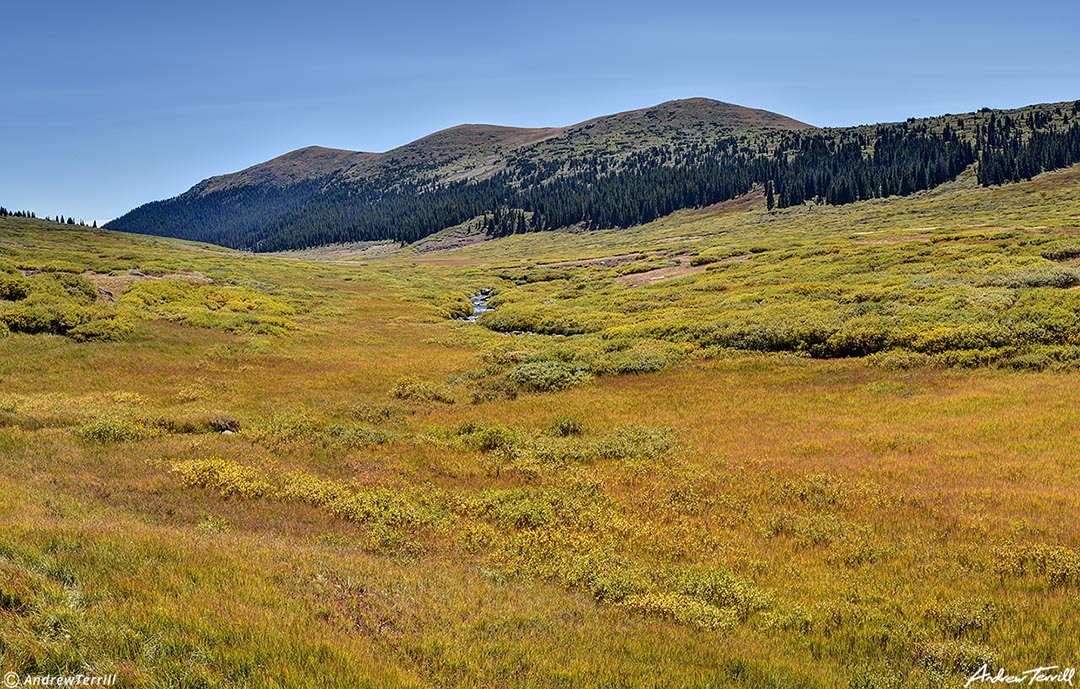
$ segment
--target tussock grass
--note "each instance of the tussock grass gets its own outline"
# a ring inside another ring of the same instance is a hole
[[[315,263],[16,219],[0,220],[0,311],[66,325],[33,333],[4,325],[0,353],[0,668],[25,673],[116,672],[127,686],[549,686],[957,687],[984,662],[1011,668],[1070,662],[1077,656],[1080,519],[1076,368],[1080,306],[1070,285],[1080,227],[1080,171],[1070,170],[987,191],[963,181],[933,192],[836,208],[689,212],[619,232],[520,235],[443,254]],[[709,269],[633,288],[617,280],[622,273],[695,258]],[[492,328],[452,320],[481,285],[494,290]],[[124,322],[123,338],[77,337],[80,326]],[[594,259],[639,257],[610,269]],[[115,303],[86,286],[113,286]]]

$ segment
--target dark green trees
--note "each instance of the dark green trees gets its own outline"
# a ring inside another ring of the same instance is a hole
[[[286,186],[254,185],[201,194],[194,190],[172,200],[146,204],[106,227],[191,239],[258,251],[273,251],[352,241],[387,240],[410,243],[442,229],[472,222],[491,237],[567,227],[620,228],[648,222],[680,209],[706,206],[739,197],[762,184],[768,210],[807,203],[844,204],[866,199],[911,194],[952,180],[977,160],[979,180],[985,185],[1018,180],[1080,161],[1080,105],[1050,109],[1046,106],[1012,112],[989,111],[870,127],[717,136],[711,139],[676,137],[639,150],[567,151],[545,157],[534,146],[514,150],[503,171],[485,178],[448,181],[421,167],[402,168],[360,181],[337,174]]]

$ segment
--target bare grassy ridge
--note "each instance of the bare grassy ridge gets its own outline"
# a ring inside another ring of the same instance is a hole
[[[1030,269],[1069,268],[1069,243],[1080,229],[1080,170],[986,191],[961,182],[936,192],[839,208],[686,213],[622,233],[536,234],[430,255],[319,263],[247,255],[177,242],[9,219],[0,228],[0,260],[16,282],[51,275],[202,275],[206,281],[132,280],[116,298],[79,306],[131,324],[125,338],[81,342],[67,334],[7,333],[0,343],[0,666],[22,673],[116,672],[128,686],[342,686],[957,687],[984,662],[1015,669],[1077,662],[1080,531],[1078,390],[1063,343],[1005,343],[982,356],[980,369],[952,352],[889,346],[892,358],[811,358],[812,349],[752,353],[684,337],[681,329],[726,319],[784,326],[795,313],[847,322],[851,303],[900,309],[918,337],[966,323],[997,323],[1024,303],[1012,322],[1060,323],[1077,314],[1070,287],[1008,280]],[[454,320],[481,286],[497,288],[495,317],[527,313],[556,332],[579,328],[582,334],[510,336]],[[672,265],[696,257],[707,270],[632,288],[619,278]],[[39,308],[65,308],[78,297],[36,284]],[[1014,365],[1026,355],[1051,357],[1050,364]]]

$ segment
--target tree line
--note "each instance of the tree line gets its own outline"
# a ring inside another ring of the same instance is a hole
[[[97,228],[97,222],[95,221],[88,225],[84,220],[75,221],[74,217],[66,217],[62,215],[58,215],[54,217],[44,217],[41,219],[61,224]],[[38,217],[35,212],[22,210],[10,210],[0,205],[0,217],[13,217],[35,219]]]
[[[1080,162],[1080,123],[1075,122],[1066,128],[1035,128],[1036,120],[1032,119],[1025,123],[1020,123],[1014,118],[1007,116],[999,118],[994,114],[980,134],[982,143],[978,169],[978,179],[983,186],[1028,180],[1040,173],[1063,168]],[[1073,111],[1080,111],[1079,100]]]
[[[392,240],[408,244],[440,230],[475,221],[490,237],[570,227],[589,229],[629,227],[651,221],[681,209],[701,207],[737,198],[756,188],[764,192],[769,210],[811,203],[839,205],[867,199],[907,195],[951,181],[976,161],[981,184],[1015,181],[1080,162],[1080,112],[1075,105],[1071,111],[1037,111],[1015,116],[993,112],[847,129],[829,129],[723,137],[712,141],[668,142],[631,152],[569,154],[561,159],[539,158],[527,148],[518,151],[504,170],[485,179],[448,182],[433,176],[410,178],[399,172],[360,182],[334,175],[284,187],[264,186],[241,187],[205,195],[193,191],[171,200],[146,204],[108,227],[181,237],[259,251],[274,251],[356,241]]]

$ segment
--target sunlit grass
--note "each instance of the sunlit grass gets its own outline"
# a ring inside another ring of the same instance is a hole
[[[937,192],[846,207],[687,213],[620,232],[513,237],[440,255],[316,263],[13,219],[0,226],[0,261],[14,281],[62,272],[117,289],[84,307],[124,312],[132,331],[113,340],[82,342],[65,334],[5,333],[0,344],[0,670],[34,674],[115,672],[131,686],[688,686],[957,687],[984,662],[1013,669],[1076,662],[1080,625],[1075,614],[1080,576],[1079,395],[1069,347],[1079,307],[1065,285],[1080,224],[1080,173],[1076,169],[986,191],[963,180]],[[903,312],[886,329],[907,338],[900,353],[820,359],[812,349],[760,353],[684,335],[709,323],[817,328],[870,338],[890,314],[853,314],[858,304],[886,304]],[[495,288],[493,320],[534,319],[547,334],[508,335],[457,320],[471,292]],[[708,269],[637,288],[617,280],[635,260],[648,269],[676,256],[697,256]],[[1023,322],[1063,335],[1053,342],[950,348],[957,338],[1016,333]],[[620,266],[547,264],[624,255],[642,256]]]

